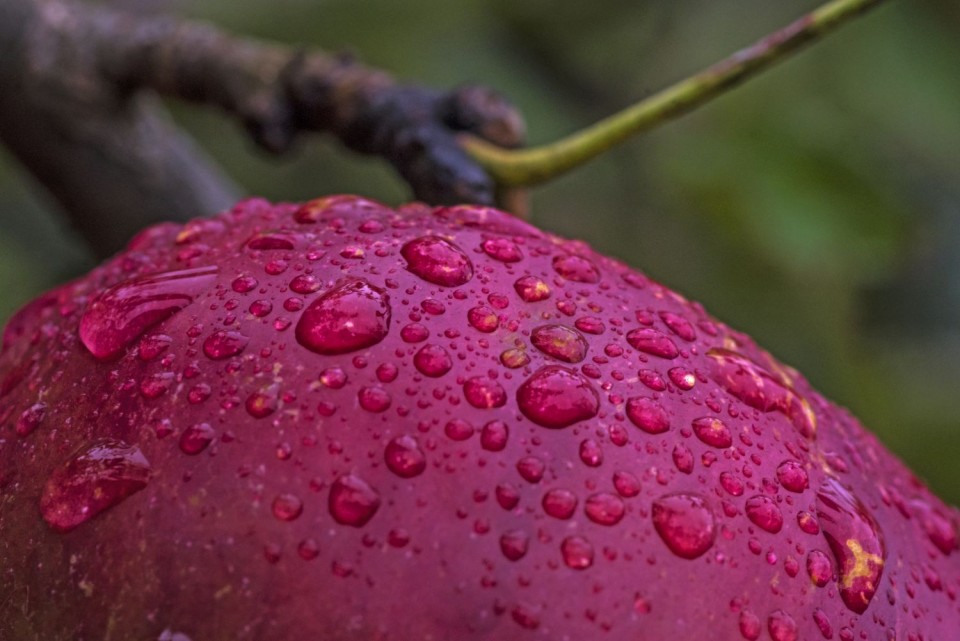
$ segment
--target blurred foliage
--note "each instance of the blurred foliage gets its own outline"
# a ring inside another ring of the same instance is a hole
[[[960,504],[960,284],[960,46],[960,6],[953,0],[891,2],[792,60],[682,120],[662,128],[533,193],[536,222],[559,233],[583,238],[705,304],[716,316],[748,332],[780,358],[798,367],[827,395],[852,409],[946,499]],[[700,69],[813,8],[816,2],[753,0],[679,0],[674,2],[514,0],[274,0],[125,0],[128,5],[210,20],[235,32],[359,54],[365,62],[389,69],[405,81],[448,87],[466,83],[490,84],[511,97],[527,116],[532,143],[549,141]],[[249,191],[284,201],[334,192],[358,192],[396,203],[408,197],[405,188],[380,161],[351,155],[324,139],[305,139],[296,153],[275,160],[257,152],[244,138],[240,128],[211,111],[172,104],[176,116]],[[90,267],[90,259],[37,188],[5,155],[0,159],[0,321],[32,295]]]

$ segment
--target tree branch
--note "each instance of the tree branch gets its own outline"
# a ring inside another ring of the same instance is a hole
[[[148,17],[61,0],[4,0],[0,5],[0,103],[0,138],[57,197],[88,237],[97,241],[103,251],[113,251],[133,230],[106,228],[118,213],[146,209],[132,227],[136,230],[156,218],[187,218],[219,209],[234,199],[235,189],[148,104],[141,90],[149,89],[166,96],[218,107],[238,118],[261,147],[276,154],[287,150],[300,130],[330,132],[355,151],[385,156],[411,185],[416,197],[435,204],[494,201],[495,185],[483,169],[459,147],[455,132],[468,132],[509,148],[522,143],[523,123],[516,111],[492,91],[471,87],[447,93],[397,84],[387,73],[360,65],[352,59],[230,36],[212,26],[162,17]],[[105,231],[111,238],[96,240]]]

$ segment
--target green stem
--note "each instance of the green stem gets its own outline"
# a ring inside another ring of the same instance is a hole
[[[508,150],[471,136],[463,136],[462,145],[502,186],[529,186],[546,181],[580,165],[636,134],[648,130],[691,111],[772,65],[783,60],[806,44],[816,40],[853,18],[880,4],[884,0],[832,0],[780,30],[739,51],[722,61],[570,136],[545,146],[516,150]]]

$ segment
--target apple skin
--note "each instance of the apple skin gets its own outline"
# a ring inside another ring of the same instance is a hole
[[[7,325],[0,354],[0,640],[462,640],[857,639],[940,640],[960,638],[958,511],[942,503],[846,411],[828,402],[796,372],[677,294],[577,241],[566,241],[493,209],[471,206],[433,209],[417,203],[393,209],[361,197],[333,196],[298,205],[250,199],[213,218],[146,229],[123,252],[86,276],[30,302]]]

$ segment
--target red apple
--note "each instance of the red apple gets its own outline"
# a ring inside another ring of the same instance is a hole
[[[5,328],[0,368],[0,638],[6,640],[475,640],[943,640],[960,638],[958,511],[943,504],[848,413],[825,400],[794,371],[684,298],[618,262],[489,208],[405,206],[395,210],[359,197],[333,196],[298,205],[249,200],[215,218],[148,229],[103,267],[26,305]]]

